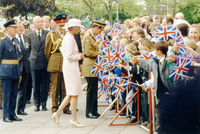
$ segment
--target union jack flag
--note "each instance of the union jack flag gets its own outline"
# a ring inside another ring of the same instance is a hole
[[[128,81],[124,79],[118,78],[113,89],[112,94],[113,95],[116,97],[119,97],[117,98],[122,99],[123,93],[124,91],[127,87],[129,83]]]
[[[109,81],[110,82],[114,82],[114,80],[118,78],[117,74],[110,74],[102,76],[103,79],[108,79]],[[108,83],[110,84],[112,83]]]
[[[108,61],[107,63],[106,59],[104,59],[100,56],[98,54],[98,56],[92,68],[91,73],[99,77],[101,77],[102,76],[105,69],[105,66],[106,68]]]
[[[187,53],[186,52],[186,45],[178,29],[177,30],[175,36],[175,38],[176,44],[179,49],[179,51],[183,54]]]
[[[177,27],[172,25],[173,26],[168,26],[156,28],[155,31],[155,37],[157,41],[162,41],[172,39],[176,38],[175,37],[175,33],[177,29]]]
[[[112,61],[114,56],[115,56],[115,50],[111,47],[107,47],[103,49],[102,54],[103,59],[105,59],[109,62],[111,62]]]
[[[182,76],[187,75],[188,71],[190,67],[191,63],[192,60],[190,59],[179,59],[178,63],[177,63],[175,68],[174,69],[170,74],[169,77],[173,78],[174,79],[182,80],[185,78]]]
[[[109,36],[116,36],[119,29],[121,25],[122,24],[116,23],[114,23],[110,28],[107,34]]]
[[[147,53],[143,54],[141,57],[137,58],[143,60],[146,59],[156,59],[158,57],[156,56],[155,56],[151,53]]]
[[[102,39],[103,47],[104,48],[105,48],[111,45],[111,43],[109,41],[108,37],[105,35],[104,34]]]
[[[113,62],[114,60],[116,64],[117,62],[122,60],[125,56],[126,55],[125,51],[123,47],[123,45],[119,45],[121,46],[117,46],[116,49],[115,56],[113,58]]]
[[[100,35],[95,36],[97,43],[103,42],[102,41],[102,34],[98,34]]]
[[[121,35],[125,33],[126,32],[123,28],[119,27],[117,33],[120,33]]]
[[[109,91],[108,82],[109,80],[108,79],[100,78],[99,79],[101,87],[101,92],[99,93],[103,94],[107,92],[108,89]]]

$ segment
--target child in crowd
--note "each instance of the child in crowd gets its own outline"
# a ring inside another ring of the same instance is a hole
[[[154,50],[153,45],[153,44],[149,39],[145,38],[144,38],[139,41],[140,43],[140,50],[143,50],[143,53],[150,52],[152,52]]]
[[[125,47],[126,46],[128,41],[126,41],[128,40],[124,38],[120,40],[120,44],[124,46]]]
[[[132,43],[137,49],[139,51],[138,45],[139,47],[139,42],[137,41],[133,41]]]
[[[142,38],[145,38],[145,33],[143,28],[139,27],[135,28],[131,29],[130,33],[131,31],[131,35],[133,39],[133,40],[138,41]]]
[[[190,38],[194,40],[198,45],[199,47],[200,43],[200,25],[196,24],[195,24],[191,25],[191,26],[189,30],[189,36],[188,34],[189,38]]]
[[[150,25],[149,28],[151,35],[152,36],[151,41],[155,43],[156,42],[157,42],[155,38],[155,29],[161,27],[161,24],[159,23],[154,23]]]
[[[158,118],[157,118],[159,121],[159,101],[164,97],[165,99],[165,96],[170,95],[170,94],[173,90],[179,86],[179,81],[174,79],[169,78],[169,76],[172,71],[175,67],[176,64],[175,63],[171,63],[166,60],[167,53],[168,49],[168,45],[167,42],[163,41],[162,42],[158,42],[154,44],[155,53],[158,57],[158,59],[151,60],[151,62],[147,62],[146,60],[140,60],[136,58],[138,57],[134,57],[133,61],[135,60],[139,62],[139,65],[147,71],[149,72],[153,72],[154,76],[154,83],[146,82],[142,84],[141,85],[142,89],[146,91],[147,91],[147,87],[151,87],[151,85],[146,85],[149,84],[153,84],[154,89],[155,87],[157,102],[156,100],[157,107],[158,109],[156,110],[158,113],[157,112]]]

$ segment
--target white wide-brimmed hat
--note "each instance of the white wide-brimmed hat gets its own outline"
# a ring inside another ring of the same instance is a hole
[[[87,29],[82,25],[81,26],[81,21],[78,19],[71,19],[67,22],[69,23],[66,23],[64,27],[61,29],[68,29],[70,27],[77,26],[83,29]]]

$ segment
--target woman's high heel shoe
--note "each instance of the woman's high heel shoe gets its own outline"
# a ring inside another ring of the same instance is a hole
[[[54,121],[58,126],[59,124],[59,118],[56,112],[54,113],[53,114],[51,118],[52,119],[54,119]]]
[[[75,122],[72,120],[70,120],[70,124],[73,126],[74,125],[77,127],[84,127],[86,125],[79,124]]]

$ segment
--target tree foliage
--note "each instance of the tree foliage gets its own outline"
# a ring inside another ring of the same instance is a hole
[[[49,12],[54,12],[58,10],[58,9],[55,5],[54,1],[50,0],[4,0],[1,2],[1,6],[5,7],[2,11],[3,16],[8,19],[11,19],[17,16],[21,15],[21,17],[26,16],[30,13],[37,15],[43,16],[44,15],[48,15],[51,13]]]
[[[114,21],[116,17],[116,0],[66,0],[56,0],[56,6],[59,7],[59,11],[50,15],[54,16],[58,13],[63,12],[67,14],[68,15],[73,15],[77,18],[84,20],[93,20],[92,18],[97,19],[95,18],[109,20],[109,15],[113,22]],[[140,0],[119,0],[119,20],[122,21],[129,18],[133,18],[145,11],[144,5],[140,5],[136,3]]]
[[[199,23],[200,21],[200,3],[195,2],[191,2],[187,4],[182,6],[179,6],[179,10],[178,11],[183,13],[184,15],[185,20],[186,20],[191,24],[195,23]]]

